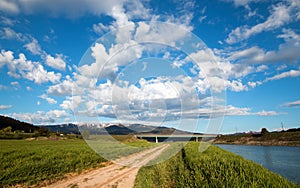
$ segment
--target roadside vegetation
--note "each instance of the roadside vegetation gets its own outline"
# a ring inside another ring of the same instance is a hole
[[[139,171],[136,179],[135,186],[137,188],[160,187],[164,188],[173,187],[298,187],[281,176],[271,172],[260,165],[214,146],[210,146],[205,152],[199,152],[199,143],[193,142],[189,142],[179,153],[167,160],[161,163],[156,164],[152,160],[153,166],[142,167]],[[171,145],[170,149],[178,147],[178,143],[176,143]]]

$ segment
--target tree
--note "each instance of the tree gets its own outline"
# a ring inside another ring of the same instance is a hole
[[[270,132],[265,128],[262,128],[261,131],[261,135],[265,135],[266,134]]]
[[[10,126],[7,127],[2,130],[6,133],[10,133],[12,131],[12,127]]]
[[[39,134],[40,136],[44,136],[49,137],[50,135],[50,130],[45,128],[46,127],[41,126],[39,129]]]

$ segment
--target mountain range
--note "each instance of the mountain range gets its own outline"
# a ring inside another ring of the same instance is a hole
[[[39,130],[41,126],[45,129],[49,129],[51,132],[69,134],[79,134],[83,131],[89,131],[90,134],[97,134],[99,135],[108,133],[112,135],[119,135],[138,134],[136,133],[143,134],[192,134],[189,132],[183,131],[172,128],[165,127],[161,126],[160,127],[156,126],[152,126],[139,124],[130,124],[126,125],[118,124],[84,123],[80,124],[75,124],[71,123],[52,125],[38,125],[38,126],[28,123],[17,120],[10,117],[0,115],[0,131],[10,126],[12,128],[11,131],[15,131],[17,130],[22,131],[28,133],[33,132]]]

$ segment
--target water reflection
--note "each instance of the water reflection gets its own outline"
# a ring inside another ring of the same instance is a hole
[[[270,152],[270,147],[268,146],[264,146],[263,149],[264,153],[264,157],[266,166],[266,168],[270,169],[273,165],[272,158],[272,156]]]

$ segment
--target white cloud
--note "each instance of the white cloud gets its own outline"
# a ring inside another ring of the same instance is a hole
[[[278,113],[274,111],[267,111],[263,110],[261,111],[256,113],[257,115],[262,116],[273,116],[278,115]]]
[[[43,60],[44,58],[45,63],[49,66],[55,69],[61,70],[65,70],[66,66],[65,58],[67,58],[62,54],[56,54],[55,57],[54,57],[50,55],[46,53],[48,52],[43,51],[40,45],[36,39],[32,37],[31,36],[32,40],[31,42],[24,45],[25,48],[33,54],[36,55],[40,55]]]
[[[18,59],[14,58],[13,53],[12,51],[8,51],[2,50],[0,56],[0,68],[2,64],[6,64],[8,68],[8,75],[17,78],[23,77],[24,78],[33,81],[38,84],[39,84],[50,81],[50,82],[55,83],[59,81],[61,77],[61,74],[57,73],[51,72],[46,71],[42,65],[38,62],[33,62],[29,60],[28,61],[26,57],[24,54],[20,53]]]
[[[1,21],[0,21],[3,25],[12,26],[18,21],[16,21],[11,19],[7,17],[1,16],[0,17]]]
[[[19,7],[15,3],[14,1],[6,0],[1,0],[0,3],[0,11],[6,12],[9,13],[15,14],[19,13]]]
[[[272,10],[270,15],[265,22],[256,25],[252,27],[246,26],[237,27],[236,29],[232,30],[227,39],[226,40],[227,43],[231,44],[242,41],[249,38],[250,37],[259,33],[276,29],[290,22],[292,19],[291,15],[290,15],[292,10],[292,6],[287,6],[281,3],[280,3],[275,6],[272,6]]]
[[[277,37],[284,38],[285,42],[279,45],[279,46],[278,50],[270,51],[266,51],[256,46],[248,48],[243,50],[230,52],[229,55],[228,59],[231,61],[235,61],[239,63],[255,64],[260,63],[296,63],[299,61],[300,57],[300,35],[291,30],[283,30],[283,34]]]
[[[0,110],[6,110],[13,107],[12,105],[0,105]]]
[[[126,15],[127,13],[129,19],[140,18],[144,19],[148,19],[151,15],[150,14],[150,9],[148,9],[142,4],[146,2],[145,1],[141,1],[138,0],[134,1],[124,1],[124,6],[127,11],[126,10]]]
[[[15,89],[18,89],[20,86],[19,82],[15,81],[10,83]]]
[[[206,16],[202,16],[199,18],[199,22],[201,23],[208,17]]]
[[[63,16],[70,18],[77,18],[85,15],[90,14],[98,16],[102,14],[106,14],[106,15],[110,14],[114,6],[125,6],[127,10],[127,14],[132,18],[147,18],[149,15],[149,10],[144,7],[140,1],[113,0],[108,1],[88,0],[90,1],[82,0],[71,1],[69,0],[62,0],[42,1],[38,0],[22,1],[10,1],[2,0],[0,6],[0,10],[7,12],[16,13],[21,12],[27,14],[34,14],[41,13],[49,15],[54,17]]]
[[[296,77],[300,76],[300,66],[298,70],[292,70],[278,74],[272,77],[266,78],[265,81],[270,81],[277,80],[290,77]]]
[[[7,27],[6,27],[2,29],[0,29],[0,33],[1,37],[0,38],[3,39],[11,40],[12,39],[20,41],[24,41],[27,40],[28,37],[21,33],[18,33],[12,29]]]
[[[255,87],[260,85],[263,83],[260,81],[252,82],[250,81],[246,84],[252,88],[256,88]]]
[[[103,33],[110,31],[108,30],[113,29],[111,27],[103,25],[102,23],[97,23],[99,24],[93,24],[93,31],[98,34],[100,35],[105,34]]]
[[[67,96],[65,100],[60,104],[60,107],[66,110],[69,110],[73,112],[78,111],[81,106],[82,103],[84,102],[81,96],[70,96],[72,97]]]
[[[244,6],[247,11],[248,11],[248,15],[244,17],[247,19],[249,19],[249,18],[257,15],[257,13],[255,9],[253,12],[248,4]]]
[[[46,94],[43,94],[40,96],[39,97],[45,100],[50,104],[55,104],[58,102],[56,100],[52,98],[47,96]]]
[[[46,64],[51,67],[59,70],[65,70],[66,66],[66,64],[64,60],[65,57],[61,54],[56,54],[56,57],[52,57],[51,55],[47,55],[46,58]]]
[[[283,65],[279,65],[276,69],[278,71],[280,71],[286,69],[288,66],[285,64],[281,64]]]
[[[58,118],[63,118],[69,116],[69,115],[66,111],[62,110],[50,110],[52,111],[48,111],[45,115],[51,117],[53,117],[57,119]]]
[[[11,51],[6,51],[2,49],[0,55],[0,68],[4,65],[9,62],[12,62],[14,59],[13,52]]]
[[[227,80],[225,83],[225,85],[233,91],[238,92],[245,91],[249,90],[248,89],[247,85],[244,85],[240,80],[236,80],[230,81]]]
[[[284,29],[286,28],[282,29],[282,34],[277,36],[278,38],[282,38],[286,41],[290,41],[291,40],[296,41],[300,41],[300,36],[294,31],[290,29]]]
[[[47,90],[47,93],[51,95],[58,96],[70,95],[72,94],[73,82],[71,78],[69,77],[71,76],[66,76],[66,79],[60,83],[57,84],[49,87]]]
[[[268,69],[268,66],[264,65],[261,65],[256,68],[256,72],[262,72]]]
[[[64,118],[70,116],[70,114],[69,114],[63,110],[53,110],[46,112],[42,111],[38,111],[34,113],[13,113],[12,116],[13,117],[16,119],[35,124],[51,124],[56,122],[59,121],[60,118]]]
[[[284,104],[283,105],[283,106],[290,107],[300,107],[300,100],[296,100],[298,101],[288,102]]]
[[[241,6],[245,6],[251,4],[249,3],[258,2],[262,0],[224,0],[228,2],[233,2],[235,6],[238,6],[236,7]]]
[[[34,37],[32,40],[32,42],[25,44],[24,47],[33,54],[36,55],[40,55],[42,54],[42,50],[41,47],[38,42]]]
[[[0,92],[2,90],[6,90],[7,88],[8,87],[0,84]]]

